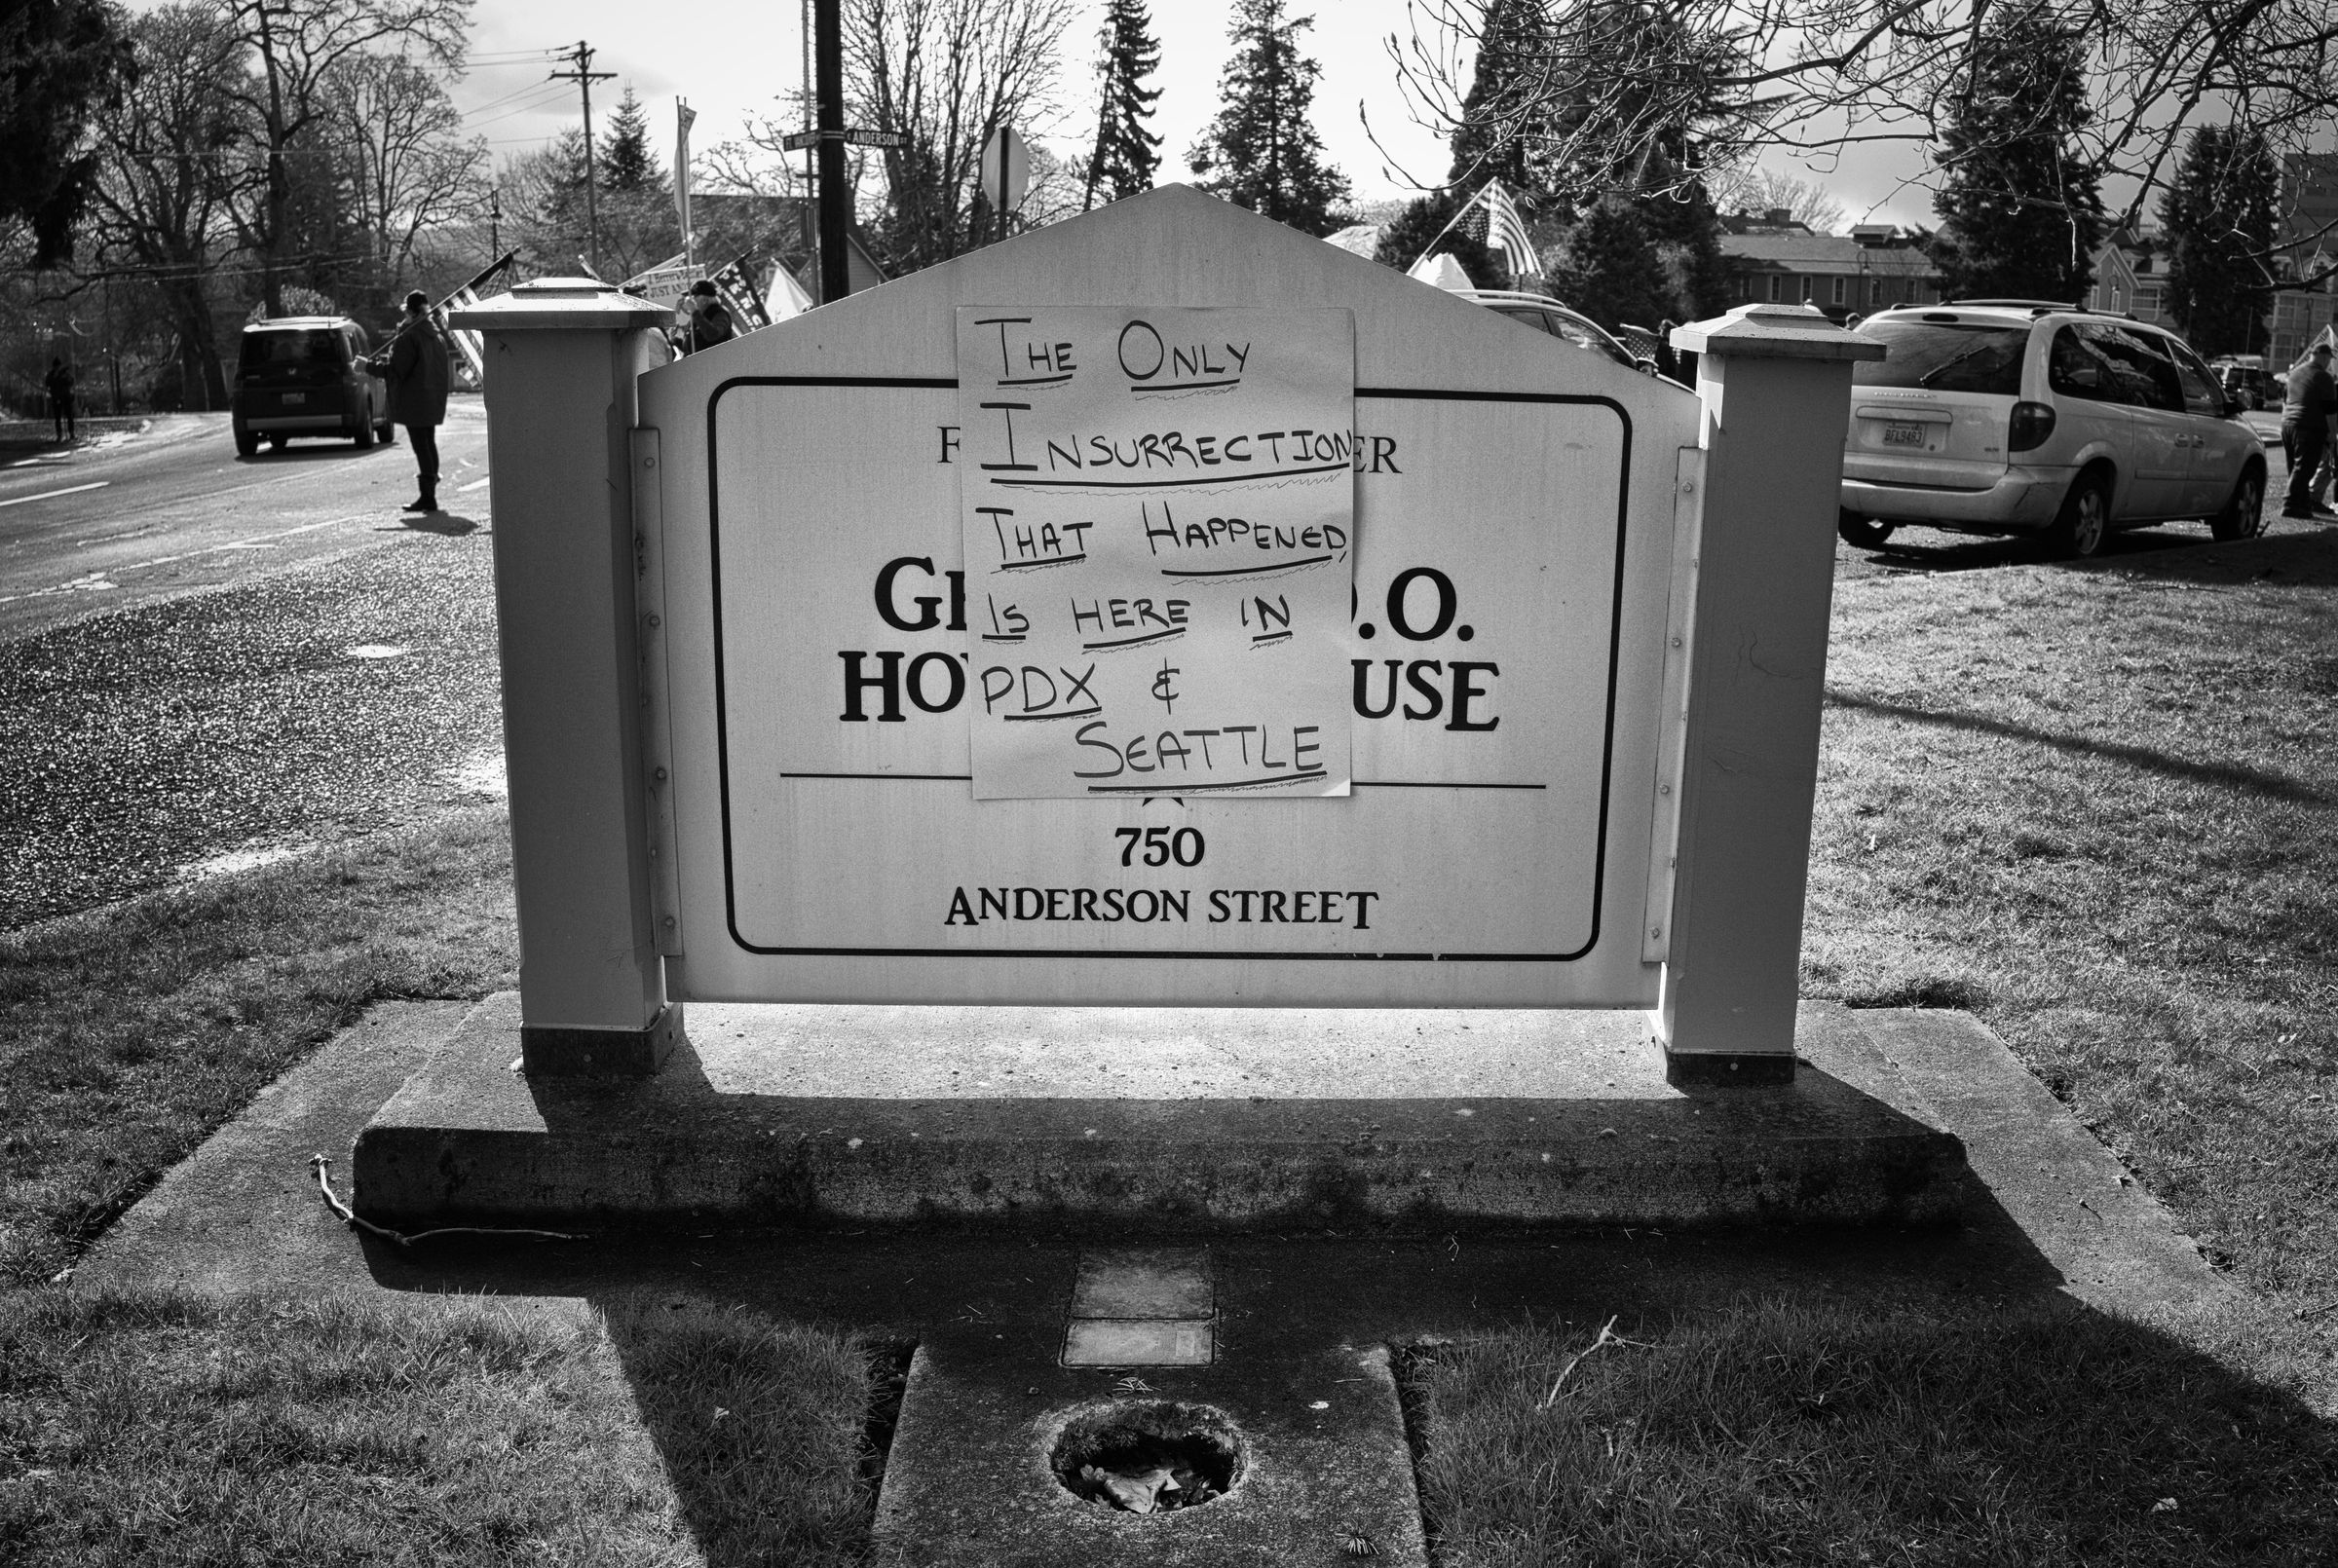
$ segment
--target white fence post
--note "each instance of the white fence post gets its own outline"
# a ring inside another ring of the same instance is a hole
[[[680,1004],[668,1006],[654,929],[642,754],[642,697],[634,609],[636,552],[628,436],[636,415],[635,378],[667,357],[660,332],[672,314],[588,279],[544,279],[453,314],[452,323],[484,336],[494,554],[514,877],[521,956],[522,1057],[530,1073],[654,1073],[680,1028]]]
[[[1810,306],[1752,305],[1673,331],[1673,346],[1697,353],[1705,492],[1696,564],[1680,811],[1668,952],[1655,1027],[1667,1055],[1668,1077],[1677,1084],[1785,1083],[1793,1077],[1799,958],[1852,360],[1884,357],[1884,347],[1835,327]]]

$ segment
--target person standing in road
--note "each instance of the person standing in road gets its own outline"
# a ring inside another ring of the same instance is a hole
[[[438,511],[435,491],[440,469],[434,430],[444,420],[451,376],[451,357],[447,343],[423,292],[416,289],[405,297],[403,320],[389,346],[373,355],[367,363],[389,383],[392,422],[406,428],[418,468],[419,495],[401,509],[427,513]]]
[[[55,439],[59,442],[77,439],[75,396],[75,377],[69,365],[60,357],[53,357],[53,362],[44,382],[51,406],[55,428]]]
[[[2338,384],[2334,384],[2330,371],[2332,349],[2328,342],[2321,342],[2288,373],[2281,436],[2290,469],[2282,515],[2289,518],[2316,519],[2334,515],[2316,505],[2312,481],[2330,447],[2333,420],[2338,418]]]

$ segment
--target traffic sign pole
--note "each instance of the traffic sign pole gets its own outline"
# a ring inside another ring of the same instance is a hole
[[[815,0],[814,9],[819,141],[817,152],[821,304],[844,298],[850,292],[848,258],[848,193],[847,189],[843,112],[843,71],[840,0]]]

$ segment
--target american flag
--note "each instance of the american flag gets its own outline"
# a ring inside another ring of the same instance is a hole
[[[1512,197],[1498,179],[1490,179],[1473,198],[1453,227],[1461,234],[1501,251],[1513,275],[1540,275],[1540,261]]]

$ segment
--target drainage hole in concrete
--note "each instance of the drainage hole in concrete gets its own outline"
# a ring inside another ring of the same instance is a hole
[[[1067,1424],[1049,1459],[1058,1481],[1076,1496],[1100,1506],[1143,1515],[1203,1505],[1223,1496],[1239,1481],[1245,1464],[1242,1437],[1230,1419],[1212,1406],[1165,1401],[1121,1401],[1081,1412]]]

